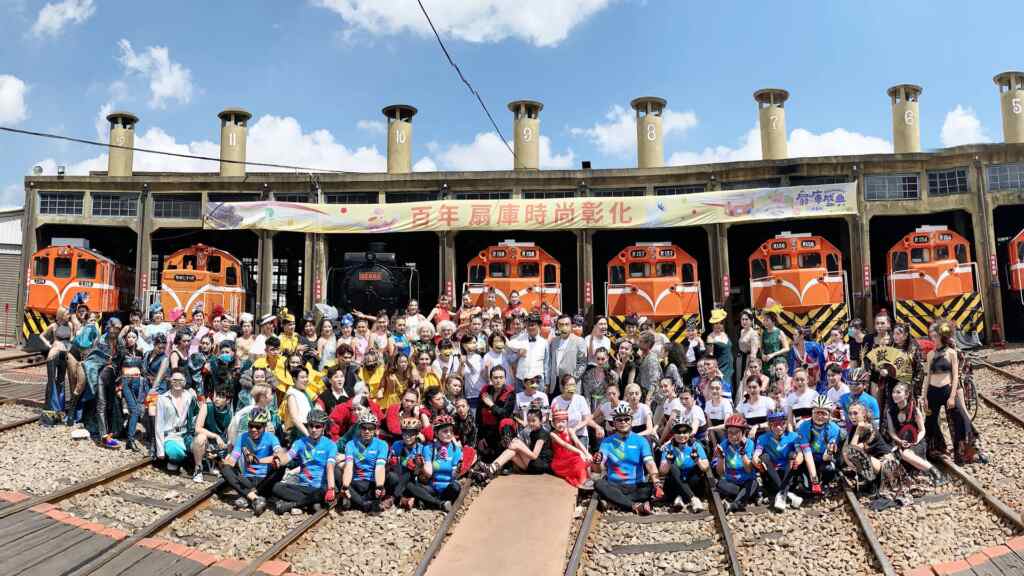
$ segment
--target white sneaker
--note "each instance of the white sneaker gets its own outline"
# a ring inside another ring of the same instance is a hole
[[[703,502],[698,498],[694,496],[691,500],[691,508],[694,513],[699,513],[705,511],[705,506]]]
[[[673,503],[673,507],[677,510],[682,510],[685,506],[685,504],[681,496],[677,496],[674,500]]]
[[[294,516],[302,515],[304,512],[301,508],[295,507],[294,507],[290,509],[290,514]]]
[[[779,511],[783,511],[787,509],[786,499],[785,495],[781,492],[776,495],[774,501],[773,508]]]
[[[197,472],[193,475],[192,480],[194,483],[198,483],[200,484],[204,482],[203,474],[200,470],[199,472]]]
[[[795,509],[800,507],[803,502],[803,498],[802,498],[791,492],[787,492],[787,497],[791,507]]]

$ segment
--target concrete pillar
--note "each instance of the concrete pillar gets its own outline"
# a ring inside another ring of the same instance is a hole
[[[992,343],[992,329],[997,323],[1000,327],[1002,336],[1005,339],[1006,329],[1004,321],[1001,281],[999,271],[1004,264],[998,262],[998,249],[994,229],[994,214],[989,195],[985,193],[985,170],[980,161],[975,161],[972,167],[975,172],[979,192],[974,195],[977,202],[977,217],[972,219],[978,252],[977,256],[979,278],[977,280],[979,287],[987,286],[988,290],[980,289],[986,314],[985,323],[987,342]],[[993,275],[989,264],[992,258],[997,261],[997,273]],[[983,281],[986,277],[991,280],[987,282]]]
[[[662,115],[667,103],[665,99],[654,97],[640,97],[631,101],[631,106],[636,112],[638,168],[655,168],[664,166],[664,155],[662,125]]]
[[[864,307],[864,300],[870,301],[871,293],[864,288],[863,276],[863,267],[866,262],[864,252],[865,247],[859,239],[866,237],[866,233],[863,229],[863,219],[858,215],[850,215],[844,218],[844,222],[847,228],[850,245],[849,266],[847,273],[848,283],[847,290],[849,290],[848,301],[851,318],[858,316],[858,311]]]
[[[22,264],[18,271],[18,289],[16,302],[17,320],[20,324],[15,329],[16,341],[23,344],[25,340],[20,325],[24,317],[24,310],[27,299],[28,266],[31,266],[31,257],[37,250],[37,239],[35,223],[37,219],[37,196],[35,186],[31,184],[27,186],[29,192],[25,195],[24,210],[22,221]]]
[[[152,236],[154,225],[154,220],[152,216],[152,196],[148,191],[144,190],[140,193],[139,200],[140,225],[138,229],[135,291],[136,299],[145,302],[145,292],[157,284],[160,279],[150,277],[152,254]]]
[[[308,311],[312,309],[312,305],[316,302],[314,291],[315,282],[317,275],[317,271],[315,258],[316,250],[316,238],[317,234],[309,233],[304,233],[304,242],[303,275],[302,279],[303,285],[303,309]]]
[[[123,112],[114,112],[106,116],[110,126],[108,157],[108,175],[112,177],[130,177],[133,173],[133,153],[135,126],[139,119],[131,113]],[[116,148],[112,146],[125,147],[123,148]]]
[[[457,231],[448,231],[444,232],[438,232],[440,249],[438,264],[440,268],[438,294],[448,293],[451,297],[454,308],[456,302],[460,302],[461,286],[456,285],[457,279],[456,248],[455,239]]]
[[[385,107],[382,112],[387,118],[388,125],[387,132],[388,136],[387,149],[387,174],[403,174],[411,172],[412,144],[412,118],[417,113],[417,109],[411,106],[398,104]]]
[[[767,160],[785,159],[788,155],[786,137],[785,114],[784,104],[790,95],[786,90],[770,88],[756,91],[753,96],[758,105],[762,153],[762,159]]]
[[[220,164],[220,175],[227,177],[244,177],[246,173],[246,167],[244,163],[246,159],[247,122],[253,116],[248,111],[236,108],[228,108],[218,114],[221,123]]]
[[[508,103],[508,108],[513,114],[514,150],[515,155],[514,162],[514,170],[539,170],[539,143],[540,139],[539,120],[539,113],[543,108],[543,104],[537,101],[527,100],[519,100]]]
[[[998,88],[1000,93],[1004,140],[1005,143],[1024,143],[1024,72],[1018,71],[1007,71],[995,76],[994,81]]]
[[[273,283],[273,242],[274,231],[259,231],[260,241],[258,253],[259,271],[257,309],[256,313],[257,319],[261,315],[273,312],[273,295],[272,291]]]
[[[594,315],[596,300],[604,298],[604,286],[596,286],[595,281],[593,246],[593,230],[575,230],[577,245],[577,265],[580,280],[577,287],[579,307],[588,320],[592,320]],[[588,282],[590,287],[591,302],[586,302],[586,288]],[[575,316],[576,311],[568,310],[562,311]],[[567,279],[563,277],[563,293]],[[607,310],[603,310],[606,315]]]
[[[887,93],[890,98],[892,107],[892,125],[894,149],[895,154],[921,152],[920,140],[919,105],[919,97],[922,90],[920,86],[909,84],[899,84],[888,89]]]
[[[730,273],[730,267],[728,243],[728,236],[729,224],[712,224],[703,226],[708,238],[711,278],[701,281],[710,281],[712,285],[712,292],[713,302],[703,302],[702,318],[716,303],[721,304],[723,308],[727,308],[729,295],[724,292],[722,282],[724,276]]]

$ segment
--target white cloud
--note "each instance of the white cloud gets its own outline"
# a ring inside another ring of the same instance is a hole
[[[840,128],[818,134],[799,128],[793,130],[788,138],[787,147],[789,157],[811,157],[835,155],[854,155],[878,153],[891,153],[893,149],[891,143],[884,139],[853,132]],[[672,154],[667,163],[671,165],[684,165],[729,162],[761,159],[761,142],[759,129],[755,126],[739,139],[736,147],[722,146],[707,147],[698,152],[686,151],[677,151]]]
[[[477,133],[472,142],[468,144],[454,143],[444,147],[436,142],[427,143],[432,156],[423,159],[416,164],[427,166],[426,162],[446,170],[463,171],[490,170],[511,170],[514,166],[513,155],[495,132]],[[540,169],[567,169],[573,165],[575,156],[571,149],[567,149],[564,154],[553,154],[549,137],[541,136],[539,143]]]
[[[248,161],[293,165],[316,169],[368,172],[384,172],[387,159],[374,147],[349,148],[337,141],[327,129],[305,132],[295,118],[265,115],[249,126],[247,145]],[[152,127],[136,137],[135,147],[218,158],[220,151],[219,143],[207,140],[180,143],[159,127]],[[134,170],[140,172],[178,171],[185,172],[215,172],[219,170],[219,162],[136,152],[134,156]],[[108,157],[105,153],[67,166],[67,173],[77,175],[106,170]],[[44,168],[44,174],[55,174],[57,162],[49,158],[36,163]],[[250,171],[279,171],[284,169],[264,167],[249,167]],[[106,104],[99,114],[105,117]]]
[[[166,108],[166,100],[176,100],[184,105],[190,102],[194,88],[190,70],[179,63],[171,61],[168,48],[159,46],[151,46],[141,53],[136,53],[129,41],[122,38],[118,44],[121,53],[119,60],[129,74],[140,74],[148,79],[151,92],[150,108]]]
[[[55,37],[61,34],[65,26],[71,23],[80,24],[84,22],[94,14],[95,8],[93,0],[65,0],[59,3],[48,3],[41,9],[31,30],[32,34],[37,37],[49,36]]]
[[[574,28],[610,4],[612,0],[424,0],[424,4],[434,24],[443,38],[451,37],[470,42],[498,42],[511,37],[539,46],[553,46],[564,40]],[[390,35],[411,31],[426,37],[432,35],[428,24],[414,0],[313,0],[314,4],[328,9],[340,15],[349,28],[362,30],[374,35]]]
[[[28,118],[28,108],[25,98],[29,89],[25,82],[12,75],[0,75],[0,123],[9,124],[16,124]]]
[[[958,104],[954,109],[947,113],[944,120],[940,135],[941,142],[944,147],[949,147],[967,144],[989,142],[990,139],[972,107],[965,108]]]
[[[599,122],[588,128],[572,128],[569,133],[574,136],[583,137],[593,142],[602,153],[607,155],[625,157],[636,151],[636,115],[632,109],[614,104],[605,117],[609,122]],[[677,112],[667,108],[663,111],[662,122],[663,138],[673,133],[683,134],[698,124],[697,116],[693,111]]]
[[[357,123],[357,129],[373,134],[385,134],[387,130],[387,125],[384,121],[378,120],[359,120]]]
[[[18,184],[10,184],[3,188],[0,194],[0,209],[13,208],[23,206],[24,202],[24,190],[22,186]]]
[[[434,172],[438,171],[436,163],[429,157],[423,157],[413,165],[412,170],[415,172]]]

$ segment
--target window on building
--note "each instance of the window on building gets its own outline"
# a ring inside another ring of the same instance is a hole
[[[313,201],[313,196],[309,193],[302,192],[304,193],[274,193],[274,200],[279,202],[300,203],[309,203]]]
[[[670,278],[676,276],[676,264],[673,262],[659,262],[656,266],[656,273],[657,277],[662,278],[668,277]]]
[[[791,266],[791,260],[789,255],[771,255],[769,258],[769,263],[771,270],[775,271],[780,270],[788,270]]]
[[[80,192],[39,192],[39,214],[64,215],[82,215],[83,211],[83,198],[84,194]]]
[[[458,200],[490,200],[511,199],[511,191],[459,191],[453,193],[452,198]]]
[[[122,217],[135,217],[138,213],[138,195],[130,194],[92,193],[92,215],[97,216]]]
[[[35,259],[34,276],[49,276],[49,259],[46,257],[39,257]]]
[[[928,171],[928,191],[930,196],[944,196],[956,194],[964,194],[969,192],[969,188],[967,172],[967,168],[957,168],[948,170],[932,171]]]
[[[721,182],[721,190],[727,190],[755,189],[758,188],[772,188],[781,186],[781,180],[776,178],[770,178],[768,179],[762,179],[738,181],[726,182]]]
[[[290,258],[274,257],[272,267],[272,308],[277,309],[284,307],[297,310],[301,305],[303,294],[303,288],[302,273],[304,264],[302,258]]]
[[[1024,163],[993,165],[988,167],[988,187],[990,191],[1024,190]]]
[[[571,198],[576,196],[576,190],[527,190],[523,192],[523,199],[548,199]]]
[[[655,187],[655,194],[659,196],[670,195],[679,195],[705,192],[706,189],[705,184],[689,184],[685,185],[663,186]]]
[[[523,278],[531,278],[539,276],[539,272],[540,268],[538,263],[534,262],[527,262],[525,263],[520,263],[518,269],[518,277]]]
[[[72,262],[71,258],[62,257],[54,258],[54,267],[53,276],[56,278],[71,278]]]
[[[192,219],[200,219],[201,213],[202,201],[200,195],[158,195],[154,197],[154,217],[159,218]]]
[[[590,196],[595,197],[622,197],[643,196],[647,193],[645,188],[595,188],[590,190]]]
[[[95,279],[97,275],[97,261],[90,258],[80,258],[77,263],[76,276],[77,279],[84,279],[88,280]]]
[[[884,174],[880,175],[865,175],[865,200],[871,201],[882,200],[912,200],[920,198],[918,174]]]
[[[385,193],[385,201],[388,203],[404,203],[428,201],[434,201],[439,199],[439,191],[417,192],[409,191],[407,192],[389,192]]]
[[[339,193],[329,193],[325,195],[325,202],[329,204],[378,204],[379,196],[378,192],[341,192]]]
[[[208,203],[215,205],[228,202],[247,202],[258,201],[261,199],[259,193],[208,193],[207,197]]]

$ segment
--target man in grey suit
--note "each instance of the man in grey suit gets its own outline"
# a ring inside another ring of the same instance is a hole
[[[587,363],[587,357],[586,346],[582,338],[572,333],[572,318],[567,314],[561,314],[556,321],[556,334],[550,340],[547,358],[547,376],[546,383],[547,393],[552,397],[561,393],[560,379],[566,374],[570,374],[578,380],[586,369]]]

